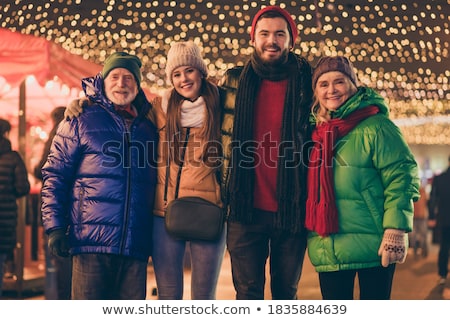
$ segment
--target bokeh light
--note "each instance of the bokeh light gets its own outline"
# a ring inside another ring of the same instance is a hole
[[[229,67],[244,63],[253,50],[249,40],[249,28],[254,14],[263,6],[276,4],[288,10],[298,25],[300,39],[296,43],[295,52],[302,55],[314,65],[322,55],[345,55],[353,62],[361,83],[376,89],[388,100],[391,116],[401,127],[409,143],[426,144],[450,144],[450,0],[410,1],[378,0],[329,0],[265,1],[231,0],[224,1],[202,0],[180,1],[78,0],[26,1],[16,1],[0,1],[0,26],[51,40],[73,53],[100,64],[113,52],[123,50],[138,55],[144,63],[144,85],[156,94],[167,85],[164,72],[167,51],[173,41],[192,40],[201,46],[207,63],[210,76],[219,79]]]

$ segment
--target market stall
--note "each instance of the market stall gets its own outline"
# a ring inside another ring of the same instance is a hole
[[[93,75],[101,70],[101,66],[84,59],[65,50],[56,44],[45,39],[23,34],[0,28],[0,117],[8,119],[13,127],[11,137],[13,147],[21,153],[30,173],[41,154],[43,141],[47,138],[46,134],[50,129],[51,123],[49,115],[53,108],[60,105],[65,105],[80,94],[80,78]],[[4,281],[4,291],[15,291],[19,297],[24,291],[42,290],[44,286],[45,266],[42,233],[40,225],[38,196],[39,186],[35,184],[30,195],[19,200],[19,213],[17,231],[17,242],[14,254],[13,269]],[[30,181],[34,182],[31,174]]]

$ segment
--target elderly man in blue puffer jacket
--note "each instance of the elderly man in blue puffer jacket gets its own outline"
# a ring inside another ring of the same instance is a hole
[[[62,256],[73,255],[72,299],[146,299],[147,264],[152,245],[152,213],[156,180],[156,157],[158,137],[154,124],[147,116],[152,106],[147,100],[140,86],[141,76],[141,61],[135,56],[120,51],[108,57],[101,73],[92,78],[83,79],[82,86],[92,106],[76,118],[62,122],[53,141],[47,161],[43,168],[42,207],[42,218],[44,227],[49,237],[48,243],[50,252]]]

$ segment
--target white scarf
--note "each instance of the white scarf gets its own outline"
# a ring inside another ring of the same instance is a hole
[[[204,121],[206,113],[206,105],[203,97],[201,96],[194,101],[184,100],[181,106],[181,123],[182,127],[198,128],[203,126]],[[168,100],[173,89],[168,89],[170,90],[166,90],[162,96],[162,110],[167,114]]]

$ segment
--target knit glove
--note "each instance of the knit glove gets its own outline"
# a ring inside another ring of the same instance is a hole
[[[379,248],[378,255],[381,256],[381,262],[383,267],[388,267],[392,263],[401,263],[405,262],[407,253],[408,241],[407,233],[402,230],[394,229],[385,229],[383,237],[381,244]]]
[[[48,244],[49,252],[55,256],[64,257],[68,257],[69,255],[69,245],[67,236],[64,229],[56,229],[52,231],[51,231],[48,236]]]
[[[66,119],[70,119],[78,117],[83,111],[83,108],[88,105],[88,98],[84,97],[83,98],[77,99],[72,100],[67,106],[64,113],[64,118]]]

